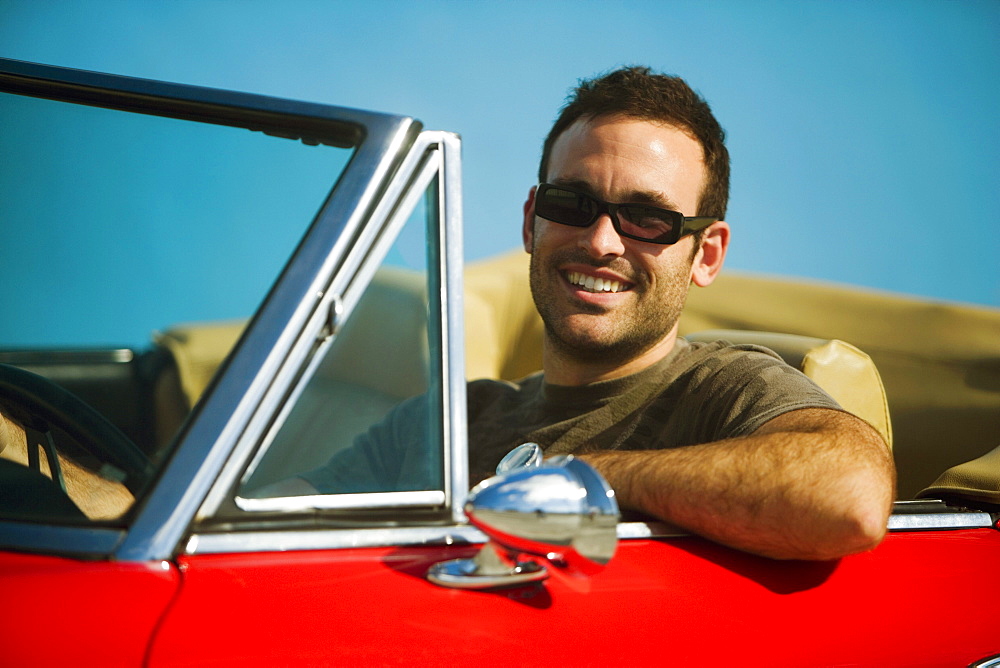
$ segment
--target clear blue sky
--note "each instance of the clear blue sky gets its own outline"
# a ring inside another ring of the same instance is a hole
[[[519,208],[535,177],[540,143],[569,87],[577,80],[622,64],[640,63],[683,76],[709,100],[729,134],[734,176],[729,217],[735,233],[729,268],[815,278],[937,298],[1000,306],[1000,183],[1000,2],[992,0],[878,2],[760,1],[667,2],[663,1],[346,2],[176,0],[167,2],[0,0],[0,55],[31,61],[415,115],[429,128],[458,131],[464,139],[467,257],[476,258],[519,246]]]

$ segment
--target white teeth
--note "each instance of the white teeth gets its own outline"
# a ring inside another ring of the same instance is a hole
[[[608,279],[598,278],[587,276],[579,272],[568,272],[567,278],[571,284],[578,285],[591,292],[599,292],[616,293],[628,289],[627,286],[623,288],[621,282]]]

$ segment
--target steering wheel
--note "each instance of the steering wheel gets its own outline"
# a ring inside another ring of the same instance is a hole
[[[75,395],[44,377],[10,365],[0,364],[0,403],[5,413],[25,426],[46,433],[54,426],[62,430],[87,451],[124,472],[125,478],[122,482],[136,497],[152,478],[153,466],[146,454],[105,417]]]

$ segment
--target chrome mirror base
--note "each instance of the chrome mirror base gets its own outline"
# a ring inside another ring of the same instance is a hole
[[[518,555],[526,554],[544,558],[552,564],[585,575],[590,575],[600,570],[613,556],[617,543],[616,528],[620,515],[613,491],[594,469],[581,460],[566,456],[551,459],[534,466],[519,466],[510,471],[484,481],[471,491],[464,510],[470,523],[488,535],[490,540],[474,558],[442,562],[431,567],[427,576],[434,583],[452,588],[481,589],[517,586],[544,580],[548,575],[545,567],[533,561],[518,561]]]
[[[439,563],[431,567],[427,575],[430,581],[444,587],[475,590],[520,586],[545,580],[548,576],[548,570],[543,566],[533,561],[516,561],[516,555],[505,550],[491,540],[473,558],[452,560]]]

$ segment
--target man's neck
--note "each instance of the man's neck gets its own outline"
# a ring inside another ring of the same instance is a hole
[[[546,337],[543,348],[543,369],[545,381],[550,384],[569,386],[581,386],[601,381],[619,378],[637,373],[657,363],[671,353],[675,347],[677,335],[677,325],[657,344],[639,355],[624,362],[607,362],[579,359],[561,350]]]

